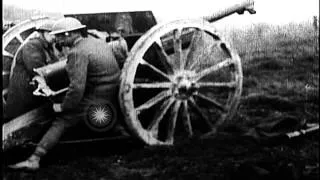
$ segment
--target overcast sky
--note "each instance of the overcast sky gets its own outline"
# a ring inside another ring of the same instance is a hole
[[[81,0],[3,0],[3,4],[20,6],[21,7],[31,9],[38,9],[42,11],[59,12],[63,14],[70,13],[85,13],[106,12],[129,11],[152,10],[156,18],[161,21],[166,21],[184,18],[195,18],[212,14],[213,12],[241,1],[242,0],[158,0],[154,1],[150,0]],[[319,0],[255,0],[255,9],[258,13],[254,15],[245,14],[244,16],[234,15],[223,20],[223,22],[235,25],[255,23],[261,22],[275,24],[280,24],[292,22],[299,22],[309,20],[315,15],[319,16]]]

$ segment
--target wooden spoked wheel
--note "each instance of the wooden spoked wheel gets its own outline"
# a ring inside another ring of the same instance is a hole
[[[170,23],[157,25],[152,28],[137,41],[131,50],[124,67],[121,77],[121,82],[119,95],[120,105],[124,115],[126,124],[131,132],[147,144],[152,145],[171,145],[180,138],[195,136],[198,137],[216,132],[218,126],[222,124],[226,119],[231,119],[237,108],[239,102],[242,89],[242,71],[240,58],[234,50],[224,41],[207,21],[201,20],[179,20]]]
[[[8,88],[10,77],[11,72],[15,64],[15,60],[17,53],[21,48],[24,43],[29,39],[34,36],[36,36],[35,30],[37,26],[41,23],[44,23],[44,21],[48,20],[48,17],[41,17],[39,18],[27,20],[18,24],[11,28],[5,33],[3,35],[3,51],[2,49],[3,54],[2,63],[3,63],[2,76],[3,84],[2,97],[3,105],[7,104],[6,103],[7,88]]]

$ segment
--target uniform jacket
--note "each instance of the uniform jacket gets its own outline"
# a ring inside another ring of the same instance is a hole
[[[42,97],[37,97],[32,94],[34,89],[30,84],[31,81],[34,75],[33,69],[41,67],[50,63],[58,61],[53,52],[52,46],[49,45],[45,40],[40,37],[31,39],[24,45],[17,55],[16,61],[9,84],[8,91],[8,95],[6,104],[4,108],[5,118],[10,119],[14,118],[35,108],[42,104],[44,100]]]
[[[119,84],[120,70],[111,48],[104,41],[89,37],[77,40],[71,48],[67,57],[67,62],[66,69],[70,82],[68,91],[61,105],[63,111],[73,110],[87,106],[90,101],[93,101],[106,99],[114,102],[117,98],[117,89]]]

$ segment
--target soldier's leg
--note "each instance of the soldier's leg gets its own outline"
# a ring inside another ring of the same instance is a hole
[[[54,147],[59,141],[61,137],[65,131],[68,125],[67,120],[68,119],[62,119],[59,117],[54,121],[49,129],[42,138],[38,144],[36,151],[37,151],[38,147],[39,149],[43,149],[46,152]]]
[[[46,152],[53,148],[59,141],[61,137],[64,133],[65,131],[74,126],[83,118],[83,113],[79,112],[74,112],[72,113],[62,113],[57,116],[55,121],[54,121],[49,129],[39,142],[37,147],[40,149],[44,149],[45,151]]]
[[[66,113],[61,113],[52,124],[48,131],[46,133],[42,138],[39,143],[34,152],[27,160],[8,167],[10,167],[16,169],[21,169],[36,170],[40,167],[39,163],[42,157],[51,149],[58,143],[61,137],[67,129],[71,127],[76,125],[82,118],[83,117],[83,113],[72,113],[64,114]]]

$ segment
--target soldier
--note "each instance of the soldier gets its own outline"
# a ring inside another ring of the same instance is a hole
[[[33,93],[34,87],[31,86],[30,83],[35,73],[33,70],[34,68],[38,68],[54,62],[58,61],[57,57],[54,54],[52,45],[54,41],[54,35],[48,34],[51,32],[54,21],[52,20],[48,20],[35,29],[39,33],[39,37],[31,38],[26,44],[22,46],[22,49],[18,52],[15,64],[11,74],[8,90],[8,95],[6,104],[4,107],[4,116],[5,122],[25,113],[33,109],[38,107],[47,100],[42,97],[34,96]]]
[[[115,27],[120,27],[120,25],[123,29],[123,32],[126,34],[131,34],[135,32],[133,26],[133,21],[131,16],[130,13],[117,13],[116,16],[115,23]]]
[[[52,34],[56,35],[57,40],[60,44],[71,47],[67,58],[67,62],[66,69],[70,82],[68,91],[61,104],[53,104],[53,108],[57,116],[53,123],[36,148],[35,152],[25,161],[9,167],[19,169],[21,168],[31,170],[35,170],[39,168],[40,158],[57,143],[62,135],[68,128],[72,127],[85,118],[86,114],[86,110],[92,102],[108,100],[116,104],[120,73],[120,70],[110,47],[104,41],[90,37],[85,37],[86,31],[86,26],[81,24],[77,19],[69,17],[57,21],[53,28]]]

